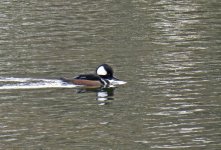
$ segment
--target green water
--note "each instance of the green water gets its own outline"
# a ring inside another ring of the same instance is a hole
[[[106,99],[99,99],[99,91],[89,91],[79,92],[77,88],[0,89],[0,149],[38,149],[66,149],[108,149],[166,149],[217,150],[221,149],[221,84],[220,80],[221,74],[221,14],[221,1],[191,0],[180,0],[176,1],[168,0],[138,0],[126,1],[104,0],[91,0],[41,1],[33,0],[21,2],[7,0],[0,2],[0,78],[10,78],[57,79],[61,77],[72,77],[82,73],[92,73],[100,63],[108,63],[113,67],[116,77],[128,83],[112,90]],[[0,85],[6,83],[0,81]]]

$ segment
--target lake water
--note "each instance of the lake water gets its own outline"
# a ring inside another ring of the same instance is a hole
[[[161,149],[221,150],[221,8],[221,1],[215,0],[208,1],[204,0],[135,0],[127,1],[105,0],[93,0],[39,1],[35,0],[19,1],[3,0],[0,6],[0,149],[52,150],[57,149],[74,150],[89,149],[109,150],[122,149],[151,149],[156,150]],[[81,88],[71,85],[63,85],[58,79],[62,77],[72,77],[82,73],[92,73],[100,63],[108,63],[113,67],[116,77],[128,83],[115,88],[99,89],[94,90]]]

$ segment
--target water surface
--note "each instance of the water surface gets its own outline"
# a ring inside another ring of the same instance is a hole
[[[149,149],[205,149],[216,150],[221,149],[221,108],[221,84],[220,80],[221,56],[221,20],[220,1],[195,0],[179,1],[163,0],[133,0],[129,2],[110,0],[98,1],[80,0],[60,2],[40,1],[33,0],[20,2],[5,0],[0,5],[0,87],[0,149]],[[93,73],[96,67],[102,63],[108,63],[113,67],[116,77],[128,83],[115,88],[91,90],[72,87],[62,87],[58,80],[61,77],[72,77],[82,73]],[[30,88],[30,80],[25,80],[30,78],[35,87]],[[36,80],[41,82],[35,86]],[[9,88],[1,88],[7,84]],[[18,88],[23,86],[27,88]]]

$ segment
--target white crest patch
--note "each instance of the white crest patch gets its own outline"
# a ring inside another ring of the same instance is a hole
[[[107,72],[103,66],[100,66],[97,70],[97,75],[107,75]]]

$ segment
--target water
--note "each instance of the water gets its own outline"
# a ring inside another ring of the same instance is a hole
[[[220,1],[190,0],[183,1],[159,0],[155,1],[135,0],[127,2],[110,0],[100,1],[79,0],[62,2],[58,1],[41,1],[31,0],[27,2],[6,0],[1,2],[0,9],[0,105],[0,149],[120,149],[204,149],[217,150],[221,149],[221,111],[220,107],[221,92],[220,72],[221,64],[221,38],[221,20]],[[82,73],[92,73],[100,63],[108,63],[113,67],[116,77],[128,83],[112,88],[90,89],[80,88],[73,85],[63,85],[58,79],[62,77],[72,77]]]

